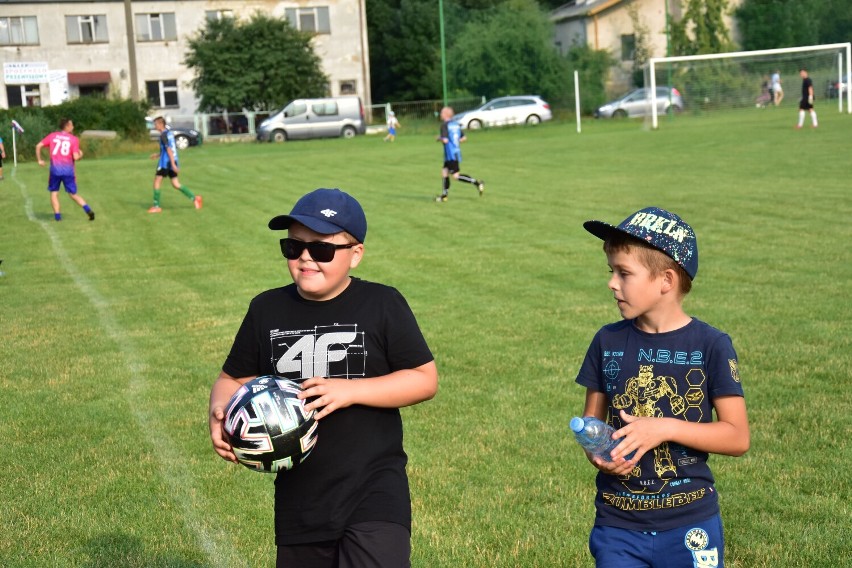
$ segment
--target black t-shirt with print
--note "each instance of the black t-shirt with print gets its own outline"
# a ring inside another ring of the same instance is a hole
[[[332,300],[317,302],[301,298],[294,284],[264,292],[253,299],[223,367],[224,372],[234,377],[272,374],[295,380],[319,376],[352,380],[381,376],[399,370],[415,368],[434,360],[413,314],[403,296],[394,288],[353,278],[346,290]],[[309,457],[294,469],[278,472],[275,482],[275,525],[277,546],[338,539],[349,524],[378,520],[396,522],[410,529],[411,509],[406,467],[407,457],[403,449],[403,429],[399,410],[354,405],[337,411],[319,421],[317,443]]]

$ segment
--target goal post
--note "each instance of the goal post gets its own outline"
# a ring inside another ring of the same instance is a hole
[[[851,78],[852,42],[834,44],[698,55],[651,58],[646,67],[646,91],[649,95],[651,128],[658,129],[658,86],[657,74],[664,72],[671,78],[669,86],[677,88],[683,96],[685,109],[742,108],[755,106],[755,96],[762,81],[768,79],[770,73],[783,67],[788,76],[803,66],[807,68],[817,90],[819,85],[817,81],[826,81],[826,92],[829,84],[846,86],[836,90],[839,112],[843,112],[843,98],[846,98],[846,113],[852,113],[852,89],[849,84]]]

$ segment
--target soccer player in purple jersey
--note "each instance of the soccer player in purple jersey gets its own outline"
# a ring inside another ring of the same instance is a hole
[[[4,180],[2,162],[2,160],[6,158],[6,154],[4,145],[2,137],[0,137],[0,181]]]
[[[74,127],[73,120],[64,117],[59,123],[60,130],[47,135],[43,140],[36,145],[35,151],[37,156],[38,164],[43,167],[45,163],[42,157],[42,148],[46,146],[49,148],[50,160],[50,170],[48,188],[56,221],[61,221],[60,207],[58,195],[60,184],[63,184],[69,197],[82,207],[92,222],[95,218],[95,214],[83,198],[78,194],[77,189],[75,170],[75,162],[82,158],[83,154],[79,144],[79,139],[72,134]]]

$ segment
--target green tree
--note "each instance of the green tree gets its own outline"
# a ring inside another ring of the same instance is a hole
[[[817,42],[821,44],[828,43],[837,43],[850,41],[850,37],[852,30],[852,3],[847,0],[811,0],[818,14],[818,24],[819,28]]]
[[[386,101],[391,100],[390,94],[394,91],[395,85],[394,75],[391,68],[392,56],[388,43],[394,34],[398,32],[399,20],[399,0],[366,0],[368,34],[370,65],[371,93],[373,101]]]
[[[690,55],[727,52],[733,50],[733,44],[730,38],[730,33],[724,22],[723,17],[728,12],[728,0],[685,0],[685,11],[683,16],[678,22],[670,21],[670,38],[672,55]]]
[[[746,0],[734,13],[741,31],[743,50],[768,49],[844,42],[849,41],[849,33],[852,28],[852,4],[847,0]]]
[[[565,63],[554,50],[552,25],[534,0],[510,0],[482,13],[480,17],[468,23],[449,51],[448,70],[451,85],[471,93],[485,95],[489,97],[512,94],[534,93],[553,100],[560,99],[569,88],[570,84]]]
[[[374,101],[399,101],[440,98],[442,94],[439,9],[437,0],[366,0],[371,72],[371,88]],[[489,17],[509,0],[443,0],[445,35],[448,57],[452,48],[467,32],[467,24],[481,21]],[[544,10],[563,4],[563,0],[542,0],[536,3]],[[450,92],[465,91],[465,85],[450,81]],[[548,42],[552,44],[552,36],[548,36]]]
[[[755,50],[819,44],[819,25],[820,11],[818,5],[822,0],[745,0],[741,6],[735,10],[734,15],[738,23],[742,38],[742,49],[747,50]]]
[[[566,56],[567,68],[572,71],[577,71],[578,79],[583,95],[581,99],[581,113],[590,114],[607,100],[606,91],[606,81],[611,67],[617,62],[607,50],[595,50],[584,44],[576,45],[569,50]]]
[[[389,71],[389,84],[387,90],[387,98],[395,100],[419,100],[440,98],[442,91],[440,56],[440,39],[438,5],[437,1],[409,0],[401,0],[395,21],[390,29],[381,30],[380,33],[389,35],[385,43],[386,49],[386,64]]]
[[[239,21],[229,18],[209,22],[189,42],[189,49],[184,63],[194,70],[196,75],[191,84],[200,100],[200,108],[205,111],[240,111],[244,109],[267,111],[277,108],[293,98],[323,96],[327,94],[328,77],[322,71],[321,62],[311,46],[311,35],[294,29],[284,20],[257,13],[247,21]]]

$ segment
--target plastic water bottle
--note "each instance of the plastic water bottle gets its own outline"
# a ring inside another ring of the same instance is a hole
[[[613,427],[606,423],[594,417],[588,416],[583,418],[577,417],[572,418],[569,425],[577,441],[584,449],[592,454],[600,457],[606,461],[612,461],[611,452],[621,441],[621,438],[617,439],[612,439],[612,434],[616,431]],[[635,451],[624,458],[630,460],[635,455]]]

